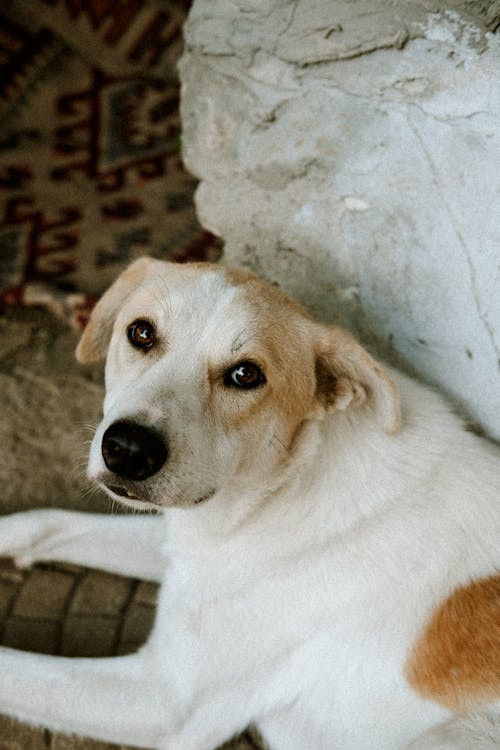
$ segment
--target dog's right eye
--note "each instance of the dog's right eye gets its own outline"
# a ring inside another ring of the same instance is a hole
[[[136,320],[127,327],[127,335],[130,342],[135,348],[139,348],[145,350],[152,348],[156,342],[155,331],[153,325],[149,322],[145,320]]]
[[[246,390],[252,389],[264,384],[266,381],[264,374],[258,365],[249,361],[243,361],[234,367],[227,370],[224,376],[224,385],[231,387],[235,387]]]

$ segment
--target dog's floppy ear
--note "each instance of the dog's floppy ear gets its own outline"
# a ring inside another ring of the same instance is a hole
[[[147,257],[142,257],[131,264],[116,280],[100,299],[94,308],[76,349],[76,358],[80,363],[85,364],[98,361],[105,358],[115,320],[120,308],[131,292],[135,291],[145,277],[154,259]]]
[[[400,421],[399,412],[399,402],[396,385],[387,373],[349,333],[339,328],[321,326],[320,340],[316,352],[316,397],[322,407],[327,411],[340,410],[366,402],[371,402],[378,422],[385,432],[394,433],[398,430]]]

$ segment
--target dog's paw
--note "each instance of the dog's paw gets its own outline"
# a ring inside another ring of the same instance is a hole
[[[22,570],[30,568],[39,558],[39,557],[25,553],[21,553],[23,554],[8,555],[12,558],[14,563],[17,568]]]
[[[50,510],[31,510],[0,517],[0,556],[13,558],[16,565],[21,568],[28,567],[38,560],[47,558],[47,554],[62,531],[64,511]]]

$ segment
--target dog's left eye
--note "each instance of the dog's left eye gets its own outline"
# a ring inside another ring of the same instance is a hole
[[[149,349],[153,347],[156,342],[155,332],[152,324],[145,320],[136,320],[128,326],[127,335],[130,342],[134,347],[144,349]]]
[[[226,371],[224,378],[224,385],[235,387],[242,389],[251,389],[259,386],[266,382],[264,374],[258,365],[252,362],[244,361]]]

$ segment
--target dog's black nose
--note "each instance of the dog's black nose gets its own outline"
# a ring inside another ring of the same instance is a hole
[[[144,480],[156,473],[165,463],[168,453],[167,446],[159,433],[130,421],[122,420],[112,424],[105,432],[102,441],[102,455],[107,468],[121,478],[132,480]]]

